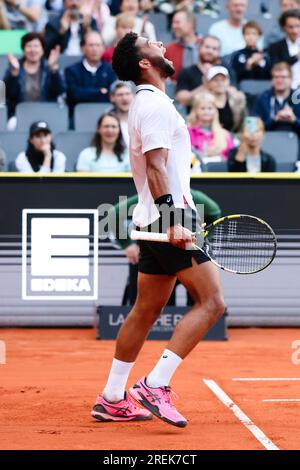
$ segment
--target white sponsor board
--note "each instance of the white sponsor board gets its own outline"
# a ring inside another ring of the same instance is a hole
[[[98,293],[98,210],[92,210],[24,209],[22,217],[22,298],[26,300],[88,300],[97,299]]]

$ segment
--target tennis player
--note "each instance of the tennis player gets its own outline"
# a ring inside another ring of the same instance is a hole
[[[201,251],[185,249],[187,244],[195,242],[194,230],[202,232],[190,190],[191,143],[185,122],[173,105],[172,101],[165,93],[165,81],[174,74],[173,63],[165,58],[165,49],[162,43],[150,41],[133,33],[129,33],[118,43],[113,56],[113,67],[120,80],[131,80],[137,85],[136,94],[129,112],[130,155],[132,172],[139,197],[139,202],[133,214],[133,220],[138,229],[158,231],[158,227],[169,234],[170,243],[140,242],[140,255],[137,300],[118,335],[115,353],[108,379],[102,394],[98,396],[91,415],[99,421],[132,421],[151,419],[153,415],[174,426],[185,427],[188,420],[178,412],[173,403],[170,381],[177,368],[224,312],[225,308],[218,270]],[[172,337],[155,366],[126,393],[126,386],[129,374],[152,326],[160,315],[170,296],[177,277],[195,300],[195,305],[176,326]],[[192,230],[180,224],[183,219],[193,221]]]

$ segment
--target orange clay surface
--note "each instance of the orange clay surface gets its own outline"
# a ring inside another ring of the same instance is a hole
[[[280,403],[264,403],[264,399],[300,399],[300,382],[236,382],[231,379],[235,377],[300,377],[300,365],[292,365],[292,341],[300,340],[300,329],[229,329],[229,342],[202,342],[179,368],[172,381],[172,386],[180,397],[176,404],[179,409],[190,421],[185,429],[175,428],[156,419],[145,423],[97,423],[89,415],[97,393],[104,386],[114,349],[114,341],[96,341],[94,329],[0,329],[0,340],[5,341],[7,350],[7,364],[0,366],[0,449],[132,449],[182,449],[250,449],[264,450],[263,446],[219,400],[203,382],[204,378],[213,379],[279,449],[300,449],[300,402]],[[159,356],[165,342],[147,341],[130,377],[130,384],[150,370]]]

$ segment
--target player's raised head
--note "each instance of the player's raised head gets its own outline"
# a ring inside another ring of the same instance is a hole
[[[116,47],[113,55],[112,64],[114,70],[120,79],[126,81],[132,81],[136,84],[142,83],[146,79],[153,78],[153,74],[159,74],[161,77],[166,78],[172,76],[175,71],[172,62],[165,57],[166,50],[162,42],[158,41],[151,41],[132,32],[130,32],[123,37],[119,42]]]

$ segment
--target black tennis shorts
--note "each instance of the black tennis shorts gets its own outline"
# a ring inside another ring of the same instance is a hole
[[[198,265],[211,260],[200,250],[186,250],[178,248],[168,243],[153,242],[139,241],[140,249],[139,272],[146,274],[161,275],[175,275],[180,271],[192,267],[192,260],[194,259]]]
[[[140,251],[139,268],[139,272],[146,274],[159,275],[175,275],[180,271],[192,267],[193,258],[197,264],[201,264],[211,260],[200,250],[186,250],[176,247],[169,243],[139,241]],[[199,215],[189,208],[183,211],[193,219],[192,224],[192,232],[201,232]],[[157,232],[157,224],[154,223],[155,227],[149,226],[145,229],[149,231]]]

